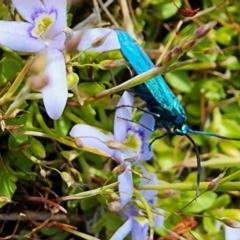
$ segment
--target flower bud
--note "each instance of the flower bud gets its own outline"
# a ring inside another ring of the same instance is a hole
[[[32,155],[38,159],[44,159],[46,156],[46,152],[44,147],[42,143],[38,140],[34,138],[31,138],[31,146],[29,147],[29,151],[30,151]]]
[[[83,148],[83,144],[81,140],[79,139],[81,138],[75,138],[75,143],[78,148]]]
[[[69,38],[66,38],[65,45],[65,49],[68,51],[76,50],[78,46],[80,41],[81,41],[82,36],[84,32],[85,31],[78,31],[76,32],[75,33],[75,34]],[[69,37],[69,33],[66,33],[65,33],[67,37],[67,34],[68,34]]]
[[[223,218],[219,220],[227,226],[233,228],[240,228],[240,222],[230,219],[226,218]]]
[[[212,191],[213,191],[218,187],[220,180],[224,177],[225,173],[224,171],[223,173],[219,174],[219,176],[218,177],[213,179],[209,184],[207,188],[207,190]]]
[[[162,65],[167,65],[171,64],[179,59],[184,52],[183,51],[181,46],[177,46],[169,52],[163,60]]]
[[[115,202],[111,202],[108,206],[108,209],[112,212],[119,212],[122,208],[121,203],[118,201],[113,201]]]
[[[108,33],[104,36],[99,37],[94,40],[91,45],[93,46],[91,47],[98,47],[102,45],[105,41],[108,36],[111,32],[110,30],[109,33]]]
[[[75,73],[71,72],[73,73],[69,73],[67,76],[67,83],[68,89],[72,89],[77,86],[77,85],[79,81],[79,76]]]
[[[109,195],[111,199],[111,200],[116,201],[120,201],[120,199],[119,195],[114,192],[113,192]]]
[[[66,172],[62,172],[61,175],[62,179],[67,183],[68,187],[72,186],[75,182],[70,175],[70,174]]]
[[[115,176],[119,176],[120,175],[126,170],[127,166],[124,164],[120,164],[122,165],[119,165],[112,170],[112,174]]]
[[[120,59],[116,60],[107,60],[101,61],[98,65],[99,68],[103,70],[109,70],[115,67],[120,66],[126,65],[126,61],[123,59]]]
[[[165,65],[171,62],[172,58],[172,52],[170,52],[163,58],[162,63],[161,65]]]
[[[181,56],[183,53],[181,46],[176,46],[175,48],[171,50],[170,54],[171,58],[167,61],[164,62],[169,65],[169,64],[173,64],[172,63],[177,61]]]
[[[46,171],[43,169],[40,170],[40,174],[44,179],[46,176]]]
[[[177,57],[181,56],[181,55],[183,52],[181,46],[177,46],[173,49],[172,49],[171,53],[172,51],[172,57],[178,56]]]
[[[75,150],[69,150],[67,151],[62,151],[60,152],[61,156],[63,156],[66,160],[71,161],[78,157],[79,156],[79,152]]]
[[[191,50],[191,49],[199,42],[195,40],[191,40],[186,42],[181,45],[183,53],[184,52],[186,52]]]
[[[38,74],[44,71],[46,67],[47,63],[47,57],[46,53],[41,53],[37,54],[33,60],[33,61],[29,70],[31,73]]]
[[[209,23],[202,26],[197,29],[194,33],[194,37],[198,39],[198,38],[202,38],[202,37],[206,36],[206,34],[218,23],[215,21],[211,21],[213,22],[209,22]]]
[[[45,75],[35,75],[30,77],[29,76],[29,81],[30,85],[33,90],[40,90],[46,86],[48,84],[49,80],[47,76]]]

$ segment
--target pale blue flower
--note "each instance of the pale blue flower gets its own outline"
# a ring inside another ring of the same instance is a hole
[[[164,216],[163,218],[164,211],[161,209],[155,207],[157,203],[157,195],[158,191],[156,190],[141,190],[140,192],[144,197],[147,201],[150,206],[151,204],[153,211],[159,214],[154,214],[154,224],[155,228],[162,228],[163,226],[164,220]],[[140,186],[147,185],[154,185],[159,184],[157,177],[155,173],[150,173],[146,171],[144,167],[140,165],[141,171],[144,178],[141,179]]]
[[[66,26],[66,12],[67,0],[12,0],[12,2],[19,13],[27,22],[5,21],[0,21],[0,44],[16,51],[31,53],[45,53],[47,57],[47,63],[45,73],[48,79],[48,84],[42,89],[43,101],[48,115],[53,119],[57,119],[61,116],[66,104],[68,91],[67,92],[67,87],[65,63],[64,57],[61,51],[64,49],[64,44],[67,36],[62,32]]]
[[[88,29],[83,32],[81,32],[81,36],[80,41],[77,47],[78,50],[82,51],[86,50],[95,52],[99,52],[115,50],[120,49],[120,44],[116,33],[113,29],[107,28],[96,28],[92,29]],[[96,40],[100,40],[100,39],[104,40],[99,46],[95,47],[94,46],[94,42],[96,42]],[[77,30],[74,34],[75,34],[79,33],[78,32]]]
[[[132,204],[129,203],[123,207],[119,212],[119,213],[126,221],[114,234],[110,240],[121,240],[125,238],[131,232],[131,239],[136,240],[140,239],[146,240],[149,228],[149,222],[145,215]],[[154,224],[155,228],[162,228],[164,220],[163,214],[165,212],[161,209],[154,207],[157,201],[156,194],[157,196],[157,190],[142,190],[141,193],[147,201],[152,208],[154,212],[159,213],[154,215]],[[142,165],[141,167],[142,173],[144,177],[139,185],[156,184],[158,181],[156,175],[153,173],[148,173]]]
[[[83,146],[94,148],[104,152],[113,158],[117,160],[119,164],[125,164],[127,169],[122,174],[118,176],[120,197],[122,206],[126,205],[132,197],[133,191],[131,164],[135,164],[139,161],[144,161],[149,160],[152,156],[152,152],[149,148],[149,145],[147,141],[152,132],[143,126],[154,129],[155,121],[151,114],[144,113],[139,122],[141,125],[133,123],[124,119],[132,120],[132,108],[128,107],[121,107],[116,110],[114,125],[114,135],[111,134],[107,135],[95,128],[84,124],[75,125],[70,132],[70,136],[77,138],[82,142]],[[127,105],[133,106],[133,96],[126,90],[118,103],[118,106]],[[116,146],[115,148],[108,144],[110,141],[119,143],[120,147]]]
[[[232,228],[228,226],[225,225],[225,240],[240,240],[240,229],[238,228]]]
[[[125,238],[130,232],[131,234],[131,239],[134,240],[146,240],[147,234],[148,234],[149,224],[148,219],[140,215],[140,211],[133,206],[132,204],[128,203],[121,211],[119,214],[127,221],[114,233],[110,240],[121,240]]]

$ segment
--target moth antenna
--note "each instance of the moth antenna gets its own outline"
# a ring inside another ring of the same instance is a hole
[[[153,139],[149,144],[149,150],[151,150],[151,146],[155,141],[164,137],[168,135],[170,133],[166,132],[168,133],[164,133],[164,134]]]
[[[195,154],[197,159],[197,183],[196,194],[195,198],[197,199],[199,191],[200,182],[201,170],[201,163],[200,154],[197,146],[193,139],[187,134],[185,136],[190,140],[194,147]]]
[[[214,137],[222,139],[237,141],[240,141],[240,138],[233,138],[224,136],[209,132],[201,131],[200,131],[189,129],[189,133],[191,133],[201,135],[205,135]]]

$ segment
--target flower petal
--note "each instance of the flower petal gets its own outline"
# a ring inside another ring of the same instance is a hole
[[[131,199],[133,194],[133,182],[131,168],[131,164],[127,164],[127,167],[125,171],[120,175],[118,177],[119,187],[118,185],[122,207],[126,205]]]
[[[76,138],[80,138],[80,140],[84,146],[88,147],[95,148],[108,154],[112,156],[113,156],[115,151],[112,149],[108,148],[106,144],[104,143],[105,141],[113,139],[113,136],[111,135],[107,135],[95,128],[85,124],[76,124],[71,130],[69,134],[71,136]]]
[[[120,49],[120,46],[116,32],[114,30],[107,28],[96,28],[92,29],[88,29],[84,31],[82,35],[79,43],[77,49],[81,51],[87,50],[85,51],[91,51],[100,52],[113,50]],[[96,47],[92,47],[92,45],[97,39],[103,37],[103,39],[106,35],[106,38],[104,42],[100,46]]]
[[[49,116],[53,119],[57,119],[61,116],[66,104],[68,91],[67,88],[66,72],[65,65],[65,61],[62,53],[56,49],[48,48],[47,51],[48,62],[45,70],[45,74],[47,75],[49,81],[47,85],[42,89],[43,99],[44,104],[47,112]]]
[[[60,50],[63,50],[66,37],[67,36],[63,33],[59,33],[59,34],[53,37],[50,43],[49,47]]]
[[[132,240],[145,240],[147,239],[147,235],[149,226],[149,223],[147,219],[145,218],[140,217],[138,221],[137,219],[139,218],[134,218],[132,230],[131,234],[132,238]]]
[[[15,7],[22,17],[29,22],[33,22],[32,16],[33,16],[36,11],[37,10],[41,9],[44,10],[45,8],[41,1],[39,0],[12,0],[13,3]]]
[[[38,39],[31,37],[29,33],[29,29],[31,26],[31,24],[24,22],[4,21],[0,21],[0,44],[16,51],[29,52],[37,52],[45,48],[45,44],[41,41]]]
[[[147,161],[151,159],[153,155],[152,149],[149,149],[149,143],[143,143],[139,159],[142,161]]]
[[[131,230],[132,228],[133,223],[133,219],[131,217],[117,230],[111,238],[110,240],[123,240]]]
[[[228,227],[229,226],[225,226],[225,240],[239,240],[240,238],[240,229]]]
[[[153,116],[147,113],[144,113],[141,118],[139,122],[141,125],[138,124],[138,129],[142,129],[144,133],[143,137],[143,142],[146,142],[149,138],[153,132],[155,127],[155,120]],[[144,126],[148,127],[146,128],[142,127]],[[147,129],[152,129],[152,131],[151,131]]]
[[[153,184],[153,185],[158,183],[158,181],[157,177],[155,173],[150,173],[146,171],[144,167],[139,165],[139,166],[141,169],[142,175],[143,173],[144,178],[141,178],[140,186]],[[158,191],[156,190],[141,190],[140,192],[145,198],[149,203],[154,204],[155,200],[155,198],[154,197],[156,196]],[[154,198],[154,199],[153,201],[152,198]]]
[[[153,131],[148,130],[150,129],[154,130],[155,126],[155,120],[153,116],[147,113],[144,113],[141,118],[139,122],[141,124],[136,125],[135,129],[142,133],[142,140],[143,144],[142,146],[140,159],[143,161],[146,161],[152,158],[152,149],[149,148],[149,145],[148,140],[151,135]],[[147,127],[144,127],[145,126]]]
[[[122,96],[117,105],[118,108],[117,109],[115,113],[114,128],[114,135],[116,140],[120,142],[122,142],[124,139],[129,128],[131,128],[132,123],[130,121],[124,120],[125,119],[127,119],[132,120],[132,108],[130,107],[123,107],[125,106],[122,105],[128,105],[133,106],[134,99],[132,94],[130,92],[126,91],[125,91]],[[120,118],[124,118],[124,119],[122,119]]]
[[[67,21],[66,23],[67,17],[67,0],[44,0],[44,4],[49,14],[50,13],[56,10],[57,16],[56,20],[53,26],[51,27],[53,28],[55,33],[59,33],[58,32],[63,30],[67,25]]]
[[[164,211],[163,210],[158,208],[154,208],[154,212],[159,213],[159,215],[155,214],[154,215],[154,224],[155,228],[163,228],[164,226],[164,222],[165,218],[162,216],[160,216],[164,214]]]

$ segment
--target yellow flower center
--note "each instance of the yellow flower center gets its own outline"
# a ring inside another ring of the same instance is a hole
[[[32,35],[44,41],[45,35],[54,23],[54,19],[50,16],[45,14],[42,14],[36,18],[35,21],[35,26],[32,31]]]
[[[122,143],[123,143],[125,147],[126,148],[121,150],[121,151],[123,155],[123,158],[125,162],[128,162],[132,164],[136,163],[139,159],[139,155],[141,150],[141,139],[139,135],[133,132],[128,132],[124,139]]]
[[[138,151],[141,145],[141,140],[139,136],[135,133],[127,133],[127,134],[124,140],[123,139],[123,144],[129,148],[134,150],[137,151]]]

